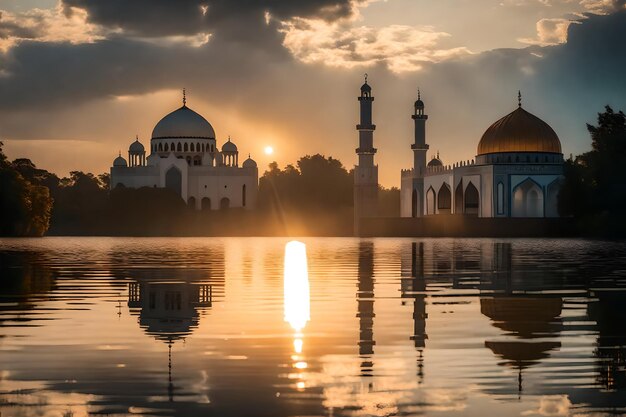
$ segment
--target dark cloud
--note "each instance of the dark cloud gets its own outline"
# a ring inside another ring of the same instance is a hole
[[[67,13],[72,13],[72,7],[86,10],[91,22],[110,27],[122,29],[136,35],[151,36],[188,35],[220,28],[227,28],[230,24],[235,26],[234,33],[251,33],[249,23],[255,22],[254,26],[264,25],[264,15],[266,11],[276,18],[283,19],[295,16],[304,17],[315,16],[331,20],[351,14],[351,0],[178,0],[174,1],[170,0],[62,0]],[[243,20],[249,24],[241,24]]]

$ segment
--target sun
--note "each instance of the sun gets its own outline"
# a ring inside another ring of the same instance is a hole
[[[264,153],[267,155],[272,155],[274,152],[274,150],[272,146],[266,146],[264,149]]]

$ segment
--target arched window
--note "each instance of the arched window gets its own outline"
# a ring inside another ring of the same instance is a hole
[[[204,211],[211,210],[211,201],[209,198],[205,197],[201,199],[201,209]]]
[[[497,214],[501,215],[504,214],[504,186],[502,182],[497,183]]]
[[[470,181],[465,190],[464,197],[464,210],[465,214],[470,215],[478,215],[479,211],[479,194],[477,189]]]
[[[189,197],[188,202],[188,207],[194,209],[196,208],[196,201],[195,197],[191,196],[193,197]]]
[[[170,149],[173,153],[176,149],[175,144],[172,142],[170,146]]]
[[[457,214],[461,214],[464,212],[463,207],[463,195],[462,180],[458,185],[455,191],[455,205],[454,212]]]
[[[163,151],[163,144],[161,143],[159,143],[158,147],[158,151],[161,151],[159,152]]]
[[[203,153],[205,152],[205,144],[200,145],[203,147],[201,148]]]
[[[435,208],[436,206],[436,198],[434,188],[430,187],[427,192],[426,197],[426,203],[427,207],[426,214],[429,215],[434,215],[436,212]]]
[[[188,144],[186,141],[184,144],[184,152],[188,152],[189,150]]]
[[[546,217],[559,217],[558,204],[558,195],[560,190],[561,184],[558,179],[548,185],[546,191],[545,214]]]
[[[225,197],[226,198],[222,198],[220,202],[220,210],[225,210],[229,208],[230,206],[230,201],[229,199]]]
[[[439,214],[451,214],[451,192],[449,186],[445,183],[443,183],[438,192],[437,202],[437,206]]]
[[[191,152],[195,152],[195,148],[194,143],[191,143],[190,146],[190,150]]]
[[[242,204],[244,208],[246,205],[246,186],[245,183],[242,187]]]
[[[196,147],[195,148],[197,152],[201,152],[199,151],[201,150],[200,143],[196,143]],[[192,151],[193,149],[193,143],[192,145]]]
[[[177,150],[178,152],[182,152],[182,147],[180,141],[177,145]]]
[[[513,207],[512,211],[513,217],[544,217],[544,198],[543,191],[539,185],[531,179],[528,178],[516,187],[513,193]]]
[[[168,145],[166,142],[164,146],[164,151],[167,152],[168,152],[169,148],[168,150]]]
[[[182,188],[182,175],[180,170],[175,167],[171,167],[166,173],[165,180],[165,184],[166,188],[173,189],[180,197]]]

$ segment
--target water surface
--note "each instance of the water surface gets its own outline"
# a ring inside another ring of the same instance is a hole
[[[626,243],[577,240],[398,239],[303,238],[306,248],[296,245],[286,252],[287,239],[247,238],[145,238],[48,238],[0,240],[0,412],[2,416],[85,416],[89,415],[218,416],[519,416],[618,415],[626,413]]]

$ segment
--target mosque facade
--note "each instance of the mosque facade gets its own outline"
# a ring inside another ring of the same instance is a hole
[[[518,107],[512,112],[493,123],[484,133],[478,144],[476,156],[471,160],[445,164],[437,153],[426,163],[429,146],[426,142],[426,124],[428,117],[425,112],[425,105],[418,93],[412,117],[415,127],[414,142],[411,146],[414,155],[413,168],[401,171],[401,217],[416,217],[458,214],[486,218],[537,218],[558,217],[557,198],[562,181],[564,161],[560,141],[554,130],[546,122],[522,108],[521,95],[518,96]]]
[[[163,117],[153,130],[147,157],[145,148],[138,138],[128,147],[128,161],[120,154],[114,161],[110,171],[112,188],[120,187],[133,188],[149,187],[170,189],[177,193],[190,207],[199,210],[222,210],[232,208],[255,209],[258,191],[258,168],[256,162],[249,157],[240,164],[238,148],[230,138],[218,149],[215,130],[205,118],[188,107],[183,92],[183,106]]]

